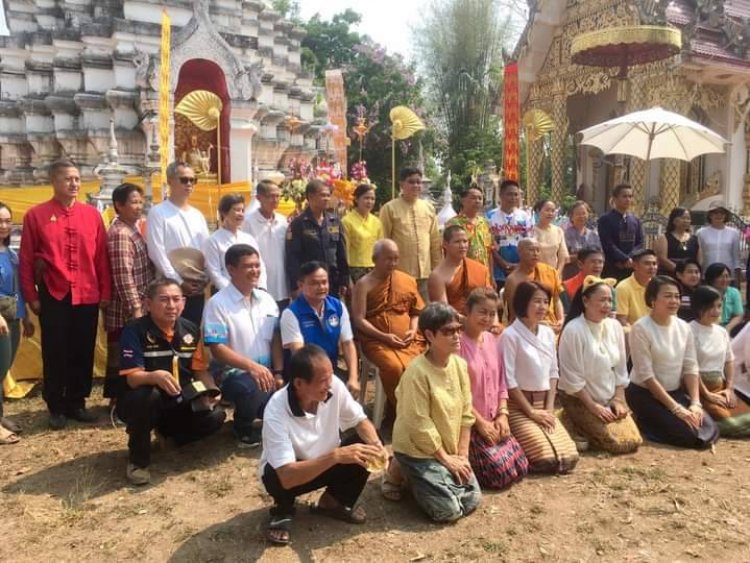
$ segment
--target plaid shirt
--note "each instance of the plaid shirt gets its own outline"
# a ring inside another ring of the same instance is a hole
[[[106,309],[105,322],[105,329],[110,331],[122,328],[132,317],[133,310],[137,308],[143,310],[145,294],[148,285],[154,278],[154,270],[148,256],[146,242],[140,232],[116,217],[107,234],[107,246],[112,276],[113,288],[111,305]]]

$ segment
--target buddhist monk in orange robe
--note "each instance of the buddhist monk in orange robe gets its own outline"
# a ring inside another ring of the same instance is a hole
[[[515,313],[513,309],[513,299],[516,287],[523,281],[535,281],[546,287],[551,295],[548,311],[544,321],[557,333],[561,331],[564,319],[564,313],[560,296],[564,288],[558,271],[551,266],[540,262],[541,248],[538,242],[532,238],[519,240],[518,249],[520,260],[517,268],[507,277],[504,289],[504,300],[508,326],[515,318]]]
[[[355,285],[352,296],[352,319],[364,355],[379,368],[381,381],[389,402],[395,406],[395,390],[402,374],[409,362],[424,351],[426,346],[424,339],[417,332],[418,315],[424,307],[424,303],[418,291],[416,279],[396,269],[399,257],[399,250],[395,242],[384,238],[376,243],[373,252],[374,269],[359,280]]]

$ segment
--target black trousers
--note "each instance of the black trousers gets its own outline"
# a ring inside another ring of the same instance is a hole
[[[41,342],[43,365],[43,397],[50,412],[58,414],[84,407],[86,399],[91,391],[99,305],[72,305],[70,292],[60,301],[50,295],[45,287],[41,285],[40,290],[41,313],[39,318],[41,331]]]
[[[272,515],[279,517],[288,516],[294,514],[294,504],[296,497],[321,488],[326,487],[326,492],[343,505],[347,507],[353,507],[361,494],[368,480],[369,472],[363,467],[357,464],[338,464],[330,468],[309,482],[290,489],[285,489],[280,482],[276,471],[270,464],[266,464],[262,478],[265,488],[274,499],[275,505],[271,510]],[[356,434],[343,440],[341,445],[344,446],[363,442]]]
[[[129,461],[140,468],[145,468],[150,465],[151,445],[151,431],[155,429],[165,436],[172,438],[178,446],[202,439],[218,431],[224,423],[226,415],[220,408],[212,411],[193,412],[188,402],[176,403],[175,399],[169,397],[155,386],[143,386],[135,388],[130,388],[120,395],[117,402],[117,415],[126,423],[128,435]]]
[[[186,297],[184,311],[183,309],[182,317],[191,321],[200,327],[202,320],[202,316],[205,303],[205,295],[202,291],[200,294]]]

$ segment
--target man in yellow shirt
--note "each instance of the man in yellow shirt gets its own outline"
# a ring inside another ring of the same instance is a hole
[[[617,318],[627,331],[639,319],[649,314],[649,309],[645,301],[645,290],[650,280],[657,274],[657,258],[655,252],[650,249],[640,249],[631,254],[631,258],[633,265],[633,273],[619,283],[616,287],[617,311],[616,309]]]
[[[399,247],[400,257],[398,269],[408,274],[417,280],[420,293],[424,299],[428,300],[427,279],[442,258],[441,241],[436,214],[432,205],[420,198],[422,190],[422,171],[416,168],[408,167],[401,170],[399,177],[401,193],[399,198],[390,201],[383,206],[380,213],[380,219],[383,226],[383,237],[394,240]]]

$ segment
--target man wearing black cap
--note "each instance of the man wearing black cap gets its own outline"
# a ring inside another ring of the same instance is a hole
[[[121,385],[118,393],[117,410],[119,416],[127,424],[129,457],[127,476],[131,484],[144,485],[150,482],[150,433],[155,429],[162,435],[181,445],[206,437],[220,429],[226,414],[215,406],[221,397],[207,368],[202,352],[200,331],[196,325],[181,317],[186,302],[178,281],[160,278],[149,285],[146,296],[146,303],[149,314],[130,322],[123,330],[120,343],[121,352],[120,365]]]

